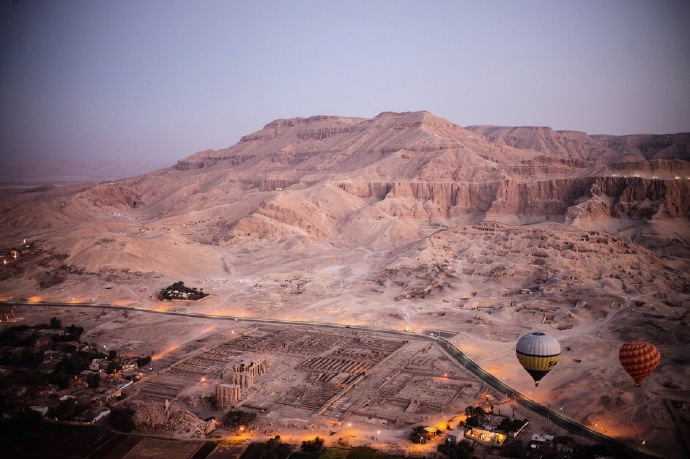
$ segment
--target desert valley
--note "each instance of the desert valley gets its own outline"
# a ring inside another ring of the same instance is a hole
[[[135,177],[97,183],[0,189],[0,301],[15,305],[14,317],[1,321],[0,332],[14,325],[45,323],[53,316],[85,327],[81,340],[131,355],[152,355],[155,369],[130,387],[122,404],[135,399],[192,411],[202,419],[214,414],[202,401],[213,380],[222,385],[225,365],[267,361],[243,395],[228,395],[228,403],[257,413],[257,434],[302,439],[306,430],[330,441],[345,437],[349,442],[421,454],[436,450],[410,444],[406,438],[414,425],[458,424],[466,406],[484,400],[507,413],[515,403],[467,371],[427,337],[440,336],[512,389],[584,426],[658,457],[683,458],[690,452],[690,327],[690,134],[611,136],[538,127],[461,126],[424,112],[383,113],[371,119],[322,116],[276,120],[227,149],[200,151],[168,167]],[[516,340],[530,331],[546,332],[561,342],[562,358],[537,387],[515,357]],[[627,341],[652,342],[662,354],[658,368],[638,388],[619,363],[618,349]],[[157,301],[153,295],[178,280],[209,295],[201,301]],[[528,417],[534,433],[576,436],[521,406],[518,417]],[[230,321],[185,317],[185,313],[236,318]],[[49,307],[50,303],[75,303],[84,307]],[[127,306],[128,314],[97,305]],[[174,316],[152,314],[147,311],[180,313]],[[348,437],[351,423],[359,432]],[[386,335],[387,330],[410,335]]]

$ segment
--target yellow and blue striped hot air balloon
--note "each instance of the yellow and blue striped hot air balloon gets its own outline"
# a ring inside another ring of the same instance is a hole
[[[534,380],[537,388],[541,379],[550,371],[554,368],[560,357],[561,351],[561,347],[557,340],[550,335],[540,332],[531,332],[521,337],[518,341],[516,347],[517,358],[521,364]]]

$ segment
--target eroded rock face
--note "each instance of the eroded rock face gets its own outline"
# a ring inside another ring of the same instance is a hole
[[[668,180],[621,177],[599,177],[593,187],[593,194],[600,193],[608,197],[611,203],[610,216],[617,218],[648,219],[690,218],[690,187],[687,180]]]
[[[627,161],[638,161],[667,159],[690,160],[690,133],[655,135],[630,135],[626,136],[592,135],[577,131],[556,131],[548,127],[538,127],[468,126],[466,129],[481,135],[489,141],[522,149],[530,149],[546,153],[551,156],[583,159],[600,163],[608,162],[623,158]]]
[[[588,177],[581,178],[525,181],[521,182],[513,180],[508,180],[503,183],[498,191],[496,200],[491,207],[491,215],[513,215],[520,214],[527,215],[560,216],[579,198],[585,197],[588,192],[592,179]]]
[[[383,113],[371,119],[324,116],[275,120],[231,147],[220,150],[206,150],[179,161],[176,166],[133,179],[88,187],[71,196],[62,192],[60,214],[87,215],[91,218],[135,209],[140,219],[166,218],[200,212],[212,215],[209,229],[198,242],[226,242],[244,238],[277,239],[288,236],[360,243],[386,240],[404,244],[420,236],[420,225],[431,223],[445,225],[488,219],[514,222],[561,221],[571,225],[606,218],[652,221],[689,218],[689,210],[690,163],[686,160],[689,134],[654,136],[590,136],[582,132],[558,131],[545,127],[517,127],[473,126],[466,129],[425,112]],[[36,226],[52,226],[69,218],[40,213],[30,217]],[[32,212],[32,199],[26,196],[18,206]],[[9,206],[8,215],[22,214]]]
[[[273,121],[256,133],[244,137],[240,143],[226,150],[201,152],[185,160],[199,168],[220,162],[243,173],[264,177],[256,183],[261,191],[318,186],[325,179],[347,192],[370,203],[379,202],[376,207],[389,217],[436,221],[471,215],[488,215],[492,218],[521,215],[534,219],[564,218],[572,222],[575,217],[593,219],[604,217],[643,219],[688,218],[686,184],[690,173],[687,134],[656,136],[591,136],[577,131],[556,131],[547,127],[520,127],[472,126],[465,129],[426,112],[404,113],[385,112],[370,120],[324,116]],[[303,224],[305,217],[288,212],[281,218],[275,210],[268,215],[264,204],[256,209],[259,214],[279,222],[300,222],[296,226],[319,238],[333,234],[315,230]],[[181,161],[177,168],[193,167]],[[267,233],[275,235],[275,228]]]
[[[680,134],[615,136],[605,135],[595,135],[591,137],[599,142],[604,147],[623,153],[633,152],[648,160],[657,159],[677,159],[686,161],[690,160],[690,133],[678,133]]]
[[[178,438],[204,438],[215,429],[215,424],[213,420],[207,421],[202,420],[192,413],[167,402],[165,403],[135,401],[131,404],[134,411],[133,420],[137,430],[170,434]]]

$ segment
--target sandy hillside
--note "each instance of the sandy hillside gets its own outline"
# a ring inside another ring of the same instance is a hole
[[[0,291],[3,297],[130,304],[143,308],[160,308],[149,296],[178,279],[213,295],[193,308],[216,314],[365,325],[424,333],[440,330],[456,333],[457,347],[522,393],[589,426],[631,443],[639,443],[667,457],[682,457],[683,442],[673,416],[688,420],[690,366],[684,353],[690,342],[686,317],[690,306],[690,166],[682,138],[666,137],[663,150],[650,150],[661,142],[648,137],[616,138],[540,129],[463,128],[426,112],[382,114],[370,120],[335,117],[277,120],[225,150],[199,152],[174,166],[132,179],[43,190],[4,191],[0,203],[2,248],[20,247],[24,237],[31,245],[20,258],[2,267]],[[563,358],[537,389],[514,357],[515,341],[530,329],[548,332],[562,342]],[[618,347],[628,340],[652,341],[663,356],[657,371],[638,390],[617,362]]]

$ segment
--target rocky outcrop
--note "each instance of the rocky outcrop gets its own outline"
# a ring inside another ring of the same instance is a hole
[[[172,434],[178,438],[203,438],[215,429],[215,424],[213,420],[205,421],[199,418],[190,412],[171,404],[166,399],[166,403],[137,401],[132,404],[134,411],[133,420],[137,430]]]
[[[517,148],[534,150],[547,154],[551,157],[578,159],[600,163],[609,161],[616,156],[616,152],[602,146],[602,143],[583,132],[575,131],[556,131],[548,127],[536,127],[532,126],[524,127],[480,126],[467,126],[467,130],[479,134],[492,143],[507,145]]]
[[[649,179],[637,177],[619,177],[598,177],[593,181],[588,197],[566,211],[566,222],[573,222],[580,219],[595,219],[604,217],[621,219],[642,220],[690,219],[690,180],[665,179]]]
[[[482,136],[489,141],[522,149],[530,149],[545,153],[551,156],[583,159],[600,163],[607,163],[625,158],[626,161],[664,159],[678,159],[686,161],[690,160],[690,133],[655,135],[630,135],[624,136],[602,135],[591,135],[577,131],[556,131],[548,127],[469,126],[465,128]]]
[[[320,115],[306,118],[299,117],[287,119],[281,119],[275,120],[265,125],[263,129],[254,133],[242,137],[240,142],[269,141],[278,137],[291,128],[297,128],[296,137],[301,140],[322,140],[326,138],[337,134],[353,132],[357,129],[352,126],[363,119],[333,116]]]
[[[688,218],[690,162],[680,159],[644,159],[648,156],[683,156],[689,134],[662,136],[591,136],[577,131],[558,131],[545,127],[517,127],[473,126],[466,129],[425,111],[404,113],[384,112],[371,119],[324,116],[275,120],[227,149],[202,151],[180,161],[175,167],[129,181],[96,185],[59,200],[66,212],[93,217],[99,208],[106,213],[116,209],[146,207],[154,217],[179,215],[195,212],[219,214],[217,226],[200,240],[226,241],[236,237],[279,238],[286,234],[309,238],[345,237],[348,241],[383,240],[377,236],[386,232],[389,242],[415,239],[425,224],[447,225],[490,218],[515,222],[590,218],[659,219]]]
[[[355,126],[333,126],[331,127],[326,127],[313,129],[309,129],[296,133],[299,140],[323,140],[338,134],[349,133],[355,132],[362,129]]]
[[[144,204],[134,189],[119,182],[113,183],[103,183],[95,186],[85,191],[76,197],[76,199],[83,199],[98,207],[114,207],[116,208],[124,206],[134,208]]]
[[[496,194],[496,198],[489,211],[489,215],[512,215],[551,216],[562,215],[575,201],[588,193],[593,179],[588,177],[579,178],[546,180],[536,180],[524,182],[509,180],[502,182]]]
[[[612,199],[611,216],[617,218],[644,219],[690,218],[690,180],[674,180],[646,179],[635,177],[599,177],[592,188],[592,194],[602,194]]]
[[[654,160],[650,161],[639,161],[610,164],[608,167],[612,174],[632,177],[663,178],[683,179],[686,180],[690,178],[690,162],[679,160]]]
[[[377,200],[383,200],[393,187],[393,183],[387,182],[339,182],[337,186],[348,193],[363,198],[374,198]]]
[[[450,216],[455,216],[466,213],[485,212],[490,208],[498,189],[498,182],[468,183],[447,182],[443,183],[417,182],[396,182],[391,189],[390,197],[400,197],[409,196],[423,202],[429,202],[443,209],[454,209]]]
[[[337,184],[340,188],[349,193],[365,199],[373,198],[377,200],[410,198],[424,203],[429,203],[444,210],[448,216],[456,216],[468,213],[485,212],[489,209],[495,198],[499,186],[498,182],[469,183],[463,182],[405,182],[343,182]],[[406,216],[400,214],[394,216]]]
[[[242,155],[220,154],[217,152],[210,150],[207,152],[203,152],[203,156],[199,156],[191,157],[187,159],[178,161],[174,167],[176,170],[190,170],[207,168],[216,164],[222,161],[228,161],[229,165],[236,166],[241,164],[253,158],[255,155]]]
[[[690,133],[680,133],[678,134],[650,135],[632,135],[622,136],[600,135],[593,135],[592,138],[596,140],[604,147],[613,150],[620,154],[627,154],[631,152],[649,160],[658,159],[677,159],[686,161],[690,161]]]
[[[453,182],[341,182],[336,185],[347,192],[364,199],[373,199],[377,201],[410,199],[429,204],[441,211],[434,214],[451,218],[467,214],[488,212],[488,216],[513,215],[544,216],[556,216],[565,215],[569,208],[574,206],[587,207],[590,215],[637,219],[662,218],[690,218],[690,184],[688,180],[668,180],[619,177],[585,177],[563,178],[544,180],[516,180],[490,181],[479,183]],[[390,206],[379,207],[394,216],[418,218],[419,214],[405,214],[404,209],[412,209],[408,206]],[[573,210],[570,217],[578,214]]]

